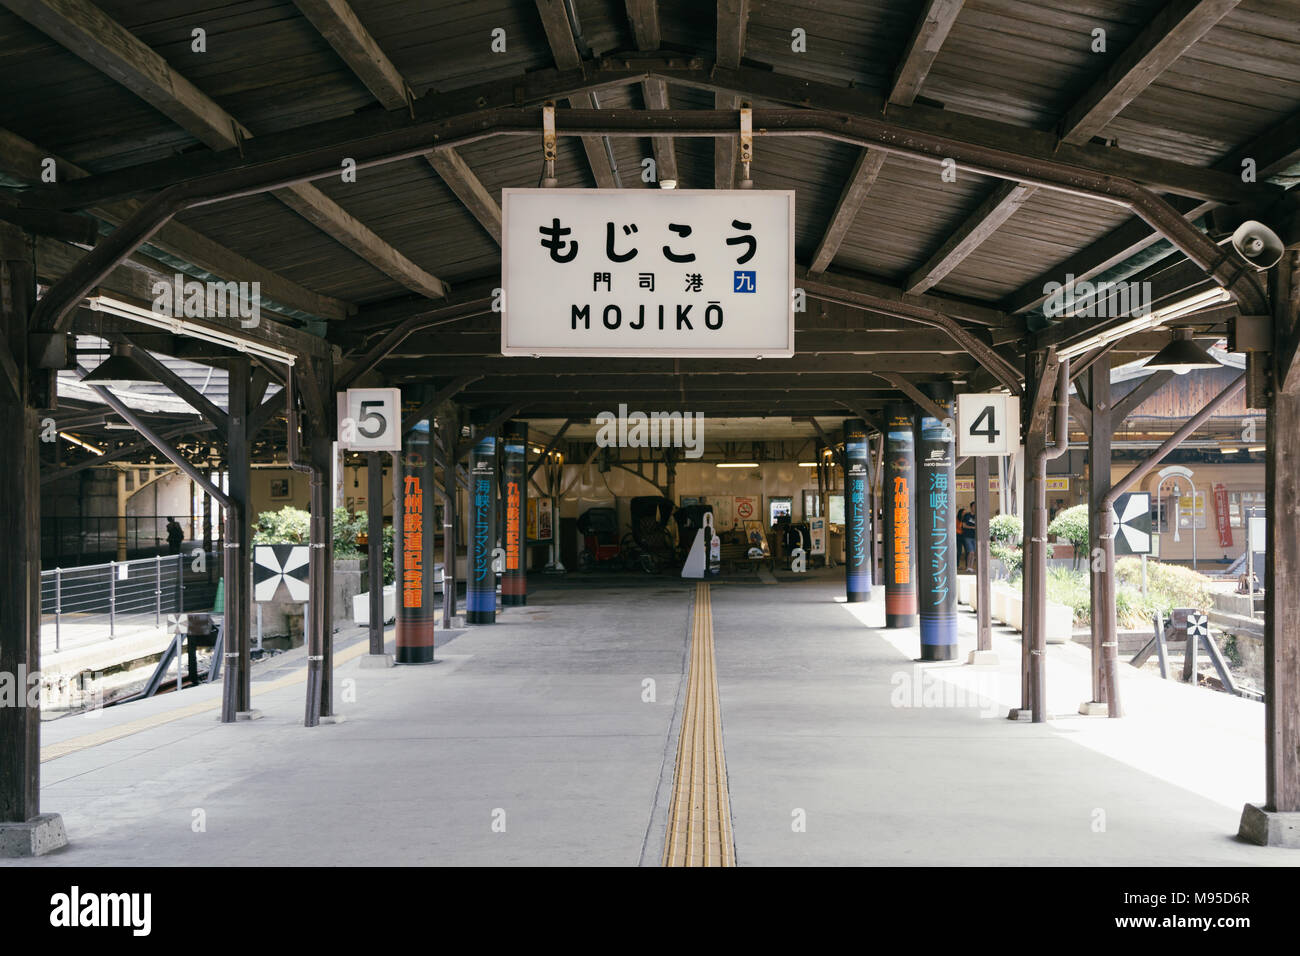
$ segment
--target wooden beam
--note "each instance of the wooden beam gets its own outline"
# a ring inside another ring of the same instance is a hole
[[[389,377],[431,377],[477,374],[489,376],[550,375],[575,377],[574,388],[582,388],[581,379],[598,371],[605,374],[741,374],[769,378],[801,373],[842,375],[846,373],[885,371],[943,376],[969,373],[975,369],[976,363],[964,355],[798,355],[781,361],[755,362],[751,359],[708,359],[616,358],[601,360],[597,367],[590,358],[568,358],[470,357],[458,356],[392,361],[381,366]],[[556,382],[558,389],[566,383]]]
[[[481,375],[464,375],[456,378],[441,388],[428,400],[417,409],[403,417],[403,433],[409,431],[415,424],[424,419],[432,417],[441,404],[453,398],[471,384],[481,379]]]
[[[964,0],[929,0],[922,10],[902,58],[896,68],[888,99],[891,104],[910,107],[916,99],[938,53],[964,4]]]
[[[1241,0],[1174,0],[1164,5],[1119,56],[1065,114],[1059,129],[1060,138],[1064,143],[1085,144],[1102,131],[1119,113],[1218,22],[1238,5]]]
[[[433,150],[426,157],[447,185],[494,240],[501,245],[502,214],[500,206],[457,151],[451,148]]]
[[[626,0],[627,17],[632,27],[637,50],[656,51],[663,45],[658,10],[658,0]],[[673,138],[668,136],[652,137],[652,146],[656,167],[656,181],[672,180],[681,185]],[[666,110],[670,108],[667,85],[663,80],[651,78],[643,81],[642,90],[646,108],[652,110]]]
[[[1071,414],[1078,423],[1087,436],[1091,436],[1092,432],[1092,418],[1091,411],[1085,406],[1083,402],[1077,394],[1071,394],[1069,397],[1070,409]]]
[[[850,175],[846,181],[830,221],[809,265],[809,273],[822,273],[829,267],[881,170],[888,154],[880,150],[865,149],[860,152]]]
[[[140,440],[117,448],[106,451],[102,456],[94,456],[84,461],[54,469],[43,469],[40,478],[40,484],[46,484],[72,475],[87,469],[112,463],[155,447],[147,440]],[[199,434],[217,430],[213,423],[197,421],[158,431],[158,437],[167,440],[191,434]],[[106,410],[108,414],[112,414],[111,410]]]
[[[573,418],[566,418],[562,425],[543,450],[541,454],[528,471],[527,476],[528,481],[532,481],[534,475],[539,468],[546,460],[549,455],[558,445],[570,426],[573,422]]]
[[[583,58],[579,53],[563,0],[536,0],[537,10],[557,67],[561,70],[571,70],[581,68]],[[616,188],[617,184],[602,138],[598,136],[582,137],[582,145],[598,188]],[[569,96],[569,105],[575,109],[595,109],[596,105],[591,93],[586,92]]]
[[[272,300],[277,305],[328,319],[343,319],[353,310],[350,304],[337,298],[316,293],[232,251],[189,227],[173,221],[165,224],[150,238],[150,244],[201,269],[228,280],[255,281],[260,283],[265,307],[272,308],[265,300]],[[0,172],[29,184],[41,184],[41,163],[46,158],[54,159],[58,182],[88,178],[90,173],[81,167],[51,153],[7,130],[0,129]],[[119,225],[139,210],[141,203],[133,198],[122,201],[91,206],[90,213],[111,224]]]
[[[893,385],[901,391],[924,411],[928,415],[941,421],[947,419],[951,416],[945,410],[910,381],[900,375],[889,372],[877,372],[878,376]]]
[[[357,17],[346,0],[294,0],[297,6],[354,73],[387,110],[405,109],[413,97],[409,84]],[[446,148],[428,153],[428,160],[440,176],[499,245],[501,220],[500,207],[454,149]]]
[[[7,6],[28,22],[145,100],[213,150],[238,147],[253,134],[128,30],[85,0],[5,0]],[[350,250],[407,287],[436,299],[447,294],[443,282],[416,265],[309,183],[301,183],[273,193],[279,199]]]
[[[1008,180],[998,185],[966,220],[952,232],[942,245],[932,254],[922,266],[912,272],[904,285],[905,291],[914,294],[924,293],[941,281],[1018,210],[1034,193],[1038,187]]]
[[[749,13],[749,0],[718,0],[716,7],[716,63],[725,68],[739,68],[744,51]],[[714,189],[732,189],[735,184],[739,125],[737,122],[737,137],[723,137],[714,141]],[[717,92],[715,96],[715,110],[739,110],[742,96],[734,92]]]
[[[1145,401],[1161,388],[1173,380],[1175,373],[1168,370],[1161,370],[1150,375],[1124,397],[1113,403],[1111,423],[1113,427],[1117,427]]]

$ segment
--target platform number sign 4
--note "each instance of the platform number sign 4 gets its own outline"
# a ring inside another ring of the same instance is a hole
[[[1000,393],[969,393],[957,395],[958,440],[957,456],[1000,456],[1013,453],[1018,445],[1019,419],[1019,401],[1015,397]]]
[[[399,451],[401,446],[401,401],[400,390],[395,388],[358,388],[339,394],[339,421],[338,440],[341,447],[355,451]]]

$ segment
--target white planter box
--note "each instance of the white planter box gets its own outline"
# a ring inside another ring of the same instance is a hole
[[[353,619],[356,625],[369,626],[369,592],[353,596]],[[383,588],[383,610],[385,623],[395,619],[396,600],[395,595],[395,585],[391,584]]]
[[[1047,606],[1046,642],[1062,644],[1071,640],[1073,631],[1073,611],[1070,607],[1048,601]]]
[[[976,578],[975,574],[959,574],[957,577],[957,588],[958,602],[973,608],[975,604]]]

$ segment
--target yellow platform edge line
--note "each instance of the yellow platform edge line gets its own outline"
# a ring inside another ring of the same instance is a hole
[[[697,586],[692,619],[686,694],[679,739],[668,825],[662,862],[664,866],[735,866],[735,857],[721,723],[709,584],[700,581]]]

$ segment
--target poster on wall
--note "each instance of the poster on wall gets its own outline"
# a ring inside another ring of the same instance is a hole
[[[758,496],[743,495],[736,495],[733,499],[734,503],[733,528],[737,521],[743,524],[750,521],[758,521],[760,514]]]
[[[735,497],[727,495],[720,496],[708,496],[708,503],[712,506],[713,510],[715,528],[719,531],[728,531],[735,528]]]
[[[527,502],[527,525],[526,536],[531,541],[549,541],[552,536],[552,500],[548,498],[535,499],[531,498]]]
[[[748,557],[771,557],[770,547],[765,530],[761,521],[754,520],[741,522],[745,534]]]
[[[528,540],[538,540],[537,534],[538,522],[538,503],[537,499],[529,498],[526,503],[525,533]]]

